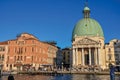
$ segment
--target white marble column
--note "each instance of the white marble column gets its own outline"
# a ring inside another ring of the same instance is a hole
[[[84,49],[82,47],[82,65],[84,65]]]
[[[76,47],[75,49],[75,66],[76,64],[77,59],[76,56]]]
[[[76,65],[78,65],[78,48],[76,48]]]
[[[98,65],[98,58],[97,53],[98,55],[97,51],[97,48],[95,48],[95,64]]]
[[[73,64],[72,62],[73,67],[75,64],[75,48],[73,48],[72,60]]]
[[[91,48],[89,48],[89,65],[91,65]]]
[[[101,63],[101,59],[100,50],[98,47],[98,65],[102,64]]]

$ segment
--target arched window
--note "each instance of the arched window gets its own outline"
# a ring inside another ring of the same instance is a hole
[[[26,61],[26,56],[24,56],[24,61]]]
[[[4,61],[4,55],[2,55],[2,61]]]

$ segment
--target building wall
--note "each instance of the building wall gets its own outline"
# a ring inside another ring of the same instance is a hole
[[[7,70],[6,63],[7,57],[8,47],[6,43],[5,44],[1,44],[0,42],[0,68],[1,66],[3,70]]]
[[[57,47],[50,45],[48,45],[48,61],[47,59],[48,64],[52,65],[56,65],[56,56],[58,49]]]
[[[24,33],[22,34],[16,37],[18,38],[11,40],[6,41],[8,42],[8,48],[6,63],[7,70],[23,70],[23,66],[27,65],[28,66],[35,68],[33,69],[37,69],[42,65],[50,65],[48,64],[54,65],[54,60],[56,57],[57,47],[54,45],[49,44],[44,42],[39,41],[37,38],[30,34]]]
[[[64,48],[63,50],[62,48],[63,59],[63,63],[64,67],[69,68],[71,64],[71,48]]]
[[[114,47],[115,49],[115,57],[116,65],[120,65],[120,40],[116,40]]]
[[[57,69],[62,68],[63,58],[62,50],[60,49],[59,48],[56,56],[57,58],[56,63],[56,67],[59,68]]]
[[[112,63],[114,66],[116,64],[115,59],[115,51],[114,44],[114,40],[111,40],[108,45],[107,43],[105,46],[105,63],[104,64],[106,68],[109,68],[109,64]]]

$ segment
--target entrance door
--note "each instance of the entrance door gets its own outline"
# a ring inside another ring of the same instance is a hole
[[[85,54],[85,65],[89,65],[89,54]]]
[[[92,49],[91,58],[91,65],[95,65],[95,61],[94,57],[95,57],[94,53],[95,49]]]

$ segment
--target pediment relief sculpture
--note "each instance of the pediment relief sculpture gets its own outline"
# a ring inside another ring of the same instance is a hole
[[[77,41],[77,44],[100,44],[98,42],[88,38],[84,38],[84,39]]]

